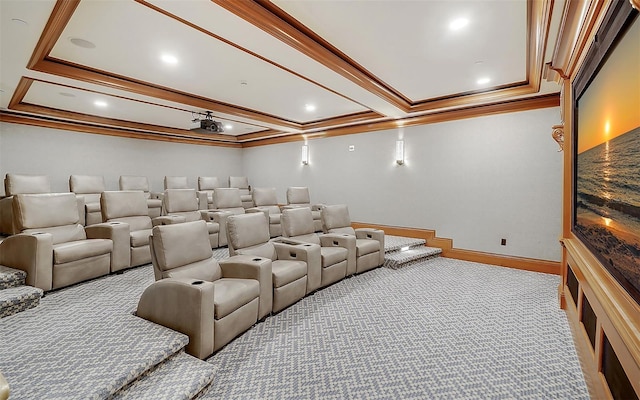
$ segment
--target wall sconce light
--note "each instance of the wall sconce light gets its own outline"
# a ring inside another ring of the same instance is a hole
[[[396,162],[399,166],[404,164],[404,141],[402,140],[397,140],[396,143]]]
[[[302,146],[301,151],[301,163],[304,165],[308,165],[309,161],[309,151],[308,144],[307,146],[306,144]]]

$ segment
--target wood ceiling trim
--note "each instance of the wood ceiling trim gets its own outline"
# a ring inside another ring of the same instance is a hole
[[[63,121],[34,116],[17,115],[9,112],[0,110],[0,121],[4,122],[71,131],[83,133],[94,134],[140,139],[177,143],[201,145],[236,148],[240,148],[242,144],[192,138],[179,137],[157,133],[147,133],[134,131],[121,128],[90,125],[72,121]]]
[[[390,90],[388,85],[358,69],[355,65],[349,62],[314,40],[282,18],[282,13],[277,11],[277,6],[264,1],[264,6],[256,1],[243,1],[211,0],[216,4],[282,41],[289,46],[323,65],[368,91],[372,93],[405,112],[409,111],[411,104],[394,91]],[[273,13],[278,12],[279,15]]]
[[[336,128],[320,132],[291,135],[242,143],[242,147],[252,147],[298,141],[304,141],[308,139],[339,136],[374,131],[396,129],[410,126],[430,124],[490,115],[532,110],[541,108],[556,107],[560,105],[560,97],[558,93],[507,101],[433,113],[399,120],[389,120],[365,124]]]

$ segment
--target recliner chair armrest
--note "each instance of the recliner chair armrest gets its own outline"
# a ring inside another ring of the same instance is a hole
[[[202,191],[196,191],[196,195],[198,200],[198,209],[201,210],[207,210],[208,208],[208,197],[206,192]]]
[[[166,216],[161,216],[153,218],[152,221],[152,226],[165,225],[169,225],[186,222],[186,218],[184,216],[176,215],[164,215]]]
[[[271,313],[273,305],[272,266],[272,260],[267,258],[247,255],[236,255],[218,262],[222,271],[223,278],[230,278],[253,279],[258,280],[260,287],[260,294],[258,318],[260,320]]]
[[[234,214],[228,211],[218,210],[207,210],[208,213],[211,220],[219,224],[219,247],[226,246],[228,244],[226,224],[227,224],[227,218]]]
[[[319,204],[315,204],[311,206],[312,211],[321,211],[325,204],[321,203],[317,203]]]
[[[85,208],[86,202],[84,196],[80,195],[76,195],[76,200],[78,209],[79,217],[80,218],[79,223],[84,226],[86,225],[86,215]]]
[[[273,241],[278,260],[292,260],[303,261],[307,263],[307,294],[321,287],[321,276],[322,270],[320,245],[296,241],[286,238],[278,238]]]
[[[110,239],[113,243],[113,249],[111,255],[111,265],[110,272],[114,272],[131,267],[130,252],[130,225],[123,222],[107,222],[86,227],[85,230],[88,239]]]
[[[355,231],[357,239],[371,239],[376,240],[380,242],[380,262],[379,266],[384,264],[385,245],[384,242],[384,231],[382,230],[371,228],[356,228]]]
[[[214,283],[188,278],[166,278],[158,281],[149,286],[143,293],[139,301],[136,314],[142,318],[182,333],[189,336],[189,342],[186,348],[186,352],[202,360],[214,352]]]
[[[53,250],[52,235],[48,233],[39,233],[23,233],[10,236],[0,243],[0,264],[27,272],[26,284],[32,286],[48,291],[52,289],[53,255]]]
[[[10,388],[8,383],[0,371],[0,400],[6,400],[9,398],[10,392]]]

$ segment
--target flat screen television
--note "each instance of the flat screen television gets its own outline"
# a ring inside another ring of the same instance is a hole
[[[573,84],[573,162],[573,232],[587,247],[636,302],[640,303],[640,19],[628,0],[619,0],[613,2]]]

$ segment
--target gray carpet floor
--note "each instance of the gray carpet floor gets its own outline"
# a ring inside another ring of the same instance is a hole
[[[565,315],[557,306],[557,287],[560,277],[441,258],[435,258],[396,270],[381,268],[347,279],[317,292],[279,314],[269,317],[232,342],[208,360],[216,369],[215,379],[205,398],[246,399],[324,398],[422,398],[587,399],[588,395]],[[0,368],[16,390],[29,389],[28,393],[41,395],[15,398],[48,398],[47,391],[55,387],[64,398],[87,398],[87,393],[100,398],[99,382],[115,384],[111,371],[121,369],[124,374],[138,358],[160,357],[165,351],[157,348],[172,347],[182,341],[181,335],[168,335],[147,322],[132,325],[134,310],[142,290],[153,282],[152,266],[146,266],[49,293],[38,307],[0,320]],[[108,343],[120,343],[131,338],[131,343],[114,354]],[[74,392],[83,385],[94,392]],[[225,257],[226,249],[220,249],[215,256]],[[94,346],[93,351],[81,350],[80,346]]]

